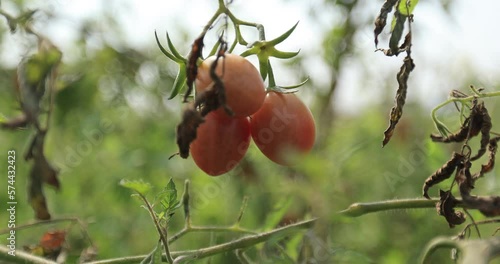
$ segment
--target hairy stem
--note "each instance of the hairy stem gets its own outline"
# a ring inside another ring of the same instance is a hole
[[[363,203],[355,203],[351,205],[346,209],[339,212],[339,214],[349,217],[356,217],[371,213],[391,210],[400,209],[425,208],[434,208],[436,203],[440,200],[437,198],[428,199],[420,198],[413,199],[404,199],[381,201],[377,202]],[[459,199],[459,207],[464,206]]]

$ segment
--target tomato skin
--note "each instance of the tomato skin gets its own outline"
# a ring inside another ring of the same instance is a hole
[[[220,58],[217,65],[216,72],[219,77],[223,75],[222,79],[224,84],[226,96],[226,102],[233,112],[236,117],[246,117],[256,112],[261,106],[266,95],[264,83],[258,71],[253,64],[244,58],[238,55],[227,53],[224,58]],[[198,68],[198,73],[195,82],[197,92],[205,91],[213,81],[210,77],[210,65],[215,61],[215,57],[213,56],[206,59]]]
[[[217,176],[226,173],[236,166],[246,153],[250,143],[250,125],[247,117],[230,117],[222,109],[211,112],[205,116],[205,122],[198,127],[197,134],[197,138],[191,143],[190,148],[192,157],[197,166],[206,173],[212,176]]]
[[[251,133],[254,141],[263,154],[271,160],[279,164],[288,166],[292,165],[293,161],[288,159],[291,154],[306,154],[311,150],[314,144],[316,131],[314,119],[310,111],[304,103],[294,94],[283,94],[269,91],[260,110],[251,117]]]

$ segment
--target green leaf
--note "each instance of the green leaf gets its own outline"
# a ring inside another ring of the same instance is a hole
[[[412,14],[415,8],[419,1],[420,0],[401,0],[399,3],[398,10],[400,14],[407,16]]]
[[[161,264],[162,262],[162,245],[160,240],[159,240],[154,250],[142,261],[141,260],[141,264]]]
[[[132,181],[124,179],[122,179],[119,184],[124,187],[130,189],[131,189],[142,195],[146,195],[151,189],[152,187],[149,183],[145,182],[142,180],[136,180]]]
[[[175,79],[171,93],[168,99],[172,99],[177,96],[186,83],[187,77],[187,72],[186,67],[187,67],[185,63],[181,63],[179,64],[180,68],[179,71]]]
[[[159,193],[158,194],[156,198],[161,204],[168,213],[168,215],[172,211],[180,206],[180,202],[177,198],[177,192],[175,184],[172,179],[170,179],[166,187]]]
[[[389,46],[393,54],[398,54],[399,52],[399,42],[402,36],[404,29],[404,24],[406,20],[406,16],[396,14],[396,23],[393,30],[392,31],[391,37],[389,42]]]

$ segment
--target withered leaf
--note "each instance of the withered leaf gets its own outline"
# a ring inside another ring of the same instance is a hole
[[[386,0],[382,6],[380,12],[375,21],[374,38],[375,45],[377,48],[378,42],[378,37],[381,33],[385,26],[387,22],[387,16],[392,10],[392,9],[398,1],[399,0]]]
[[[400,52],[399,45],[398,45],[403,33],[404,29],[404,25],[406,21],[407,17],[401,14],[396,10],[394,14],[396,21],[396,23],[392,31],[391,36],[389,42],[390,53],[385,55],[391,56],[396,55],[397,56]],[[410,44],[409,42],[408,45]]]
[[[187,80],[186,82],[187,86],[187,90],[183,100],[185,103],[189,97],[191,93],[193,88],[193,84],[197,76],[198,71],[197,60],[202,57],[202,53],[204,44],[203,42],[204,40],[205,34],[201,34],[193,43],[192,46],[191,51],[188,58],[187,73]]]
[[[465,222],[466,218],[463,212],[459,211],[455,211],[455,206],[460,202],[449,192],[451,191],[446,191],[440,190],[440,201],[436,203],[436,207],[438,214],[444,216],[448,223],[450,228],[452,228],[457,225],[459,225]]]
[[[496,137],[491,139],[490,139],[488,147],[489,155],[488,160],[486,164],[481,165],[481,169],[480,172],[476,173],[473,178],[475,180],[483,176],[484,174],[489,172],[493,170],[495,163],[495,157],[497,152],[498,146],[498,142],[500,139],[500,137]]]
[[[177,127],[177,144],[179,148],[179,153],[181,157],[185,159],[189,156],[189,150],[191,142],[195,140],[197,136],[197,130],[198,126],[204,122],[204,120],[200,113],[192,106],[186,109],[183,113],[181,123]]]
[[[488,144],[490,141],[490,132],[492,128],[492,123],[491,118],[485,106],[484,107],[484,102],[480,102],[482,103],[477,104],[475,118],[479,119],[480,129],[473,127],[470,129],[477,133],[476,131],[480,130],[481,135],[480,148],[475,156],[471,157],[471,161],[477,160],[478,159],[483,156],[486,151]]]
[[[423,196],[427,198],[428,199],[430,199],[428,192],[429,188],[449,178],[453,173],[462,160],[463,162],[464,156],[459,153],[453,151],[452,158],[449,160],[440,168],[430,176],[428,177],[424,183],[423,188]]]
[[[397,74],[397,79],[399,87],[396,93],[395,101],[396,105],[391,109],[390,118],[390,123],[388,128],[384,132],[383,146],[385,146],[390,140],[394,132],[395,128],[401,117],[403,113],[403,109],[405,102],[407,93],[408,85],[407,83],[409,78],[410,72],[414,69],[415,65],[413,62],[413,60],[408,53],[404,60],[399,72]]]
[[[474,101],[470,114],[465,120],[461,127],[457,132],[450,135],[446,137],[439,135],[435,135],[431,134],[431,139],[435,142],[449,143],[452,142],[462,142],[473,137],[477,136],[480,132],[484,135],[481,141],[481,145],[484,150],[479,150],[478,155],[482,156],[486,150],[486,146],[489,140],[489,132],[491,129],[491,120],[483,102],[478,103],[477,101]],[[470,159],[473,160],[478,159],[475,157]]]

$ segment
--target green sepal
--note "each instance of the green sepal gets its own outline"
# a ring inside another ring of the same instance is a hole
[[[166,34],[167,39],[167,43],[169,48],[174,56],[179,59],[182,60],[186,61],[186,59],[177,51],[170,38],[168,32]]]
[[[294,57],[298,55],[300,51],[300,50],[296,52],[286,52],[278,50],[274,48],[270,53],[271,56],[281,59],[289,59]]]
[[[183,62],[182,61],[182,60],[177,58],[163,47],[160,42],[157,35],[156,30],[155,32],[155,38],[158,46],[163,54],[173,61],[179,63]]]
[[[298,20],[297,23],[291,28],[283,34],[280,36],[270,41],[269,42],[270,45],[276,45],[280,43],[289,37],[293,32],[297,26],[299,22]]]
[[[187,77],[187,67],[185,63],[180,63],[179,66],[179,71],[174,81],[173,88],[169,97],[168,96],[168,100],[170,100],[176,97],[179,93],[186,83]]]
[[[259,65],[259,70],[263,81],[267,78],[269,69],[269,61],[267,56],[259,56],[261,54],[258,54]]]

